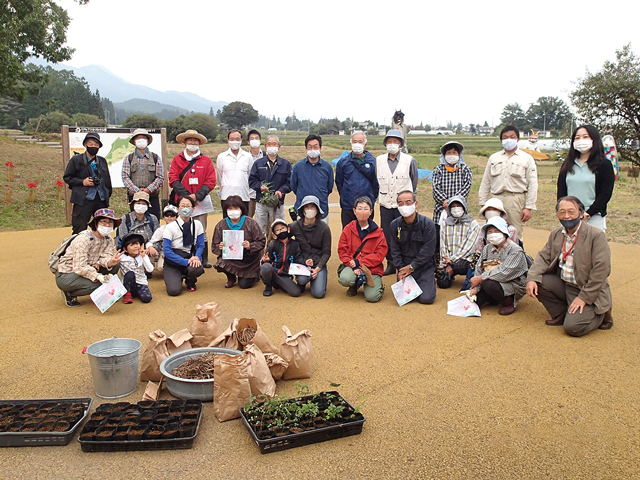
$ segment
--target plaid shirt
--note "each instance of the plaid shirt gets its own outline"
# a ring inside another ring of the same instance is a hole
[[[454,262],[460,259],[464,259],[471,262],[476,251],[478,242],[480,235],[480,227],[475,219],[470,222],[456,222],[453,226],[445,222],[440,229],[440,251],[441,259],[446,258]]]
[[[433,221],[438,224],[443,207],[443,202],[455,195],[463,196],[466,199],[469,195],[472,183],[472,171],[466,164],[462,164],[453,172],[449,172],[444,164],[438,164],[434,170],[432,178],[433,180],[433,196],[435,203]]]
[[[60,258],[58,270],[59,273],[73,273],[86,278],[92,281],[96,281],[99,272],[91,265],[98,264],[108,269],[108,263],[115,253],[115,247],[113,238],[109,236],[100,238],[96,237],[92,230],[85,230],[79,234],[71,243],[66,250],[65,255]]]
[[[581,222],[573,234],[574,235],[569,236],[564,228],[562,230],[564,237],[564,246],[560,253],[558,266],[560,270],[560,277],[564,282],[576,285],[576,280],[575,276],[573,252],[578,233],[582,222]],[[563,252],[569,252],[566,256],[565,260]]]
[[[162,186],[164,178],[164,172],[163,163],[161,158],[158,154],[156,165],[156,178],[151,184],[145,187],[139,187],[134,184],[131,179],[131,165],[128,159],[129,155],[124,157],[122,164],[122,177],[123,183],[130,195],[134,194],[142,188],[148,188],[152,194]],[[141,157],[136,149],[133,155],[138,155],[140,168],[144,170],[146,168],[147,162],[150,158],[151,154],[149,148]],[[153,161],[152,157],[150,161]]]

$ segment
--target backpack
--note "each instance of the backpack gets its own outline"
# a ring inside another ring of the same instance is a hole
[[[49,268],[53,274],[58,273],[58,269],[59,263],[60,258],[65,255],[67,249],[70,244],[79,234],[75,234],[63,240],[59,247],[51,253],[48,260],[48,264]]]
[[[131,220],[130,215],[126,214],[122,217],[124,218],[124,222],[127,228],[127,232],[131,234]],[[122,245],[122,239],[120,236],[119,228],[116,228],[116,245],[117,249],[121,249]],[[153,226],[153,222],[150,214],[145,212],[145,217],[148,222]]]

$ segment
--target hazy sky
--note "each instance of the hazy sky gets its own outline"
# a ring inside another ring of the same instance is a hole
[[[540,96],[557,96],[568,102],[567,93],[586,70],[598,71],[606,60],[615,60],[615,50],[630,42],[635,53],[640,55],[640,4],[637,0],[581,1],[496,2],[459,0],[438,2],[418,1],[397,2],[372,0],[360,2],[326,0],[318,2],[279,0],[264,1],[158,0],[90,0],[89,5],[79,6],[70,0],[60,0],[73,19],[68,32],[68,44],[77,49],[69,64],[78,67],[98,63],[128,81],[161,90],[191,91],[213,101],[249,101],[262,114],[284,117],[294,111],[299,118],[339,117],[388,123],[395,109],[401,108],[410,124],[477,123],[497,124],[504,105],[517,101],[525,109]]]

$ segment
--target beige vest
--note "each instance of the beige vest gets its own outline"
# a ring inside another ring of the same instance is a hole
[[[390,171],[388,164],[388,153],[381,155],[376,158],[376,170],[379,186],[379,204],[387,208],[397,208],[397,196],[399,192],[406,190],[413,191],[413,185],[410,176],[410,168],[412,157],[401,152],[399,155],[398,165],[393,173]]]

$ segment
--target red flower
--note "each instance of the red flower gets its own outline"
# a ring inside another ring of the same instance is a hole
[[[58,179],[56,182],[56,186],[61,188],[64,187],[64,182],[62,182],[62,181]]]
[[[28,188],[37,188],[38,183],[37,181],[35,182],[27,182],[26,184]]]
[[[42,190],[38,190],[38,193],[44,193],[44,191]]]
[[[13,162],[7,161],[9,162],[5,162],[5,166],[9,167],[10,168],[15,168],[15,166],[11,163]]]

